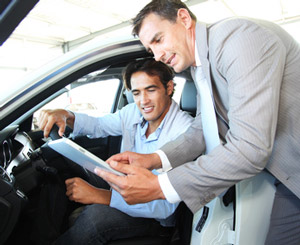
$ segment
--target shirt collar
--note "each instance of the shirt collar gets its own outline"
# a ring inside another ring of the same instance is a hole
[[[201,63],[198,50],[197,43],[195,39],[195,59],[196,67],[202,66],[201,65]]]
[[[164,118],[160,124],[155,131],[156,132],[153,132],[150,136],[149,134],[148,140],[153,140],[154,138],[156,139],[158,138],[163,127],[164,123],[166,119],[166,117],[164,117]],[[140,122],[140,124],[139,122],[141,129],[141,137],[145,137],[146,132],[149,124],[148,121],[146,121],[142,116]]]
[[[141,128],[145,128],[144,127],[147,122],[145,119],[146,118],[141,117],[140,121],[141,127]]]
[[[170,113],[170,112],[174,106],[174,102],[175,103],[172,99],[172,102],[168,112],[167,113],[158,127],[153,133],[148,137],[148,141],[149,140],[154,138],[150,137],[151,135],[155,135],[156,136],[155,138],[156,140],[159,136],[162,130],[164,124],[166,120],[166,119]],[[148,127],[148,121],[145,120],[143,116],[141,116],[138,124],[140,125],[141,129],[141,137],[144,137],[146,133],[146,131]]]

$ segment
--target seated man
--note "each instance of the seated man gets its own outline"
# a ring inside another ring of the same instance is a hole
[[[172,70],[164,64],[151,59],[146,59],[130,63],[126,68],[123,75],[126,88],[132,92],[135,103],[130,104],[115,113],[96,118],[82,114],[61,110],[44,111],[41,115],[39,122],[40,128],[44,130],[45,137],[47,137],[54,123],[58,124],[60,136],[64,132],[66,125],[72,127],[74,135],[87,135],[91,137],[101,137],[122,135],[121,151],[134,151],[140,153],[151,153],[158,149],[167,142],[174,139],[183,132],[191,125],[193,118],[181,110],[172,97],[174,91],[173,74]],[[179,204],[172,204],[165,200],[157,200],[147,203],[132,205],[128,205],[118,192],[95,187],[78,178],[66,179],[67,193],[69,199],[80,203],[87,204],[74,223],[67,231],[58,238],[55,244],[104,244],[111,240],[139,236],[156,235],[166,228],[174,226],[174,212]]]

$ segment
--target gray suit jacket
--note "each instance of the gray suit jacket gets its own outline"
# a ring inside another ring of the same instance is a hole
[[[195,122],[182,136],[160,148],[167,154],[173,168],[168,174],[171,183],[181,198],[194,213],[204,205],[234,184],[244,179],[254,176],[265,168],[270,172],[300,198],[300,68],[300,46],[292,37],[277,25],[264,21],[253,20],[242,18],[233,18],[221,21],[209,26],[197,22],[196,31],[196,40],[202,66],[213,93],[220,137],[224,140],[224,144],[220,145],[207,155],[200,156],[205,149],[202,131],[200,112],[198,110]]]

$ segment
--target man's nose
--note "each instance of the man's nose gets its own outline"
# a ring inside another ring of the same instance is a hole
[[[164,62],[164,55],[165,57],[164,52],[162,49],[157,48],[153,50],[154,57],[156,61],[159,61]]]
[[[140,101],[142,104],[146,104],[149,100],[149,98],[147,94],[148,93],[142,92],[144,93],[141,93]]]

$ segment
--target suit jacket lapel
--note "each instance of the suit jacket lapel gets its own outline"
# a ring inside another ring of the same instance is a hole
[[[223,106],[221,106],[221,101],[216,97],[214,95],[212,87],[212,82],[210,72],[210,63],[208,59],[209,55],[208,41],[207,32],[208,32],[207,27],[205,23],[197,22],[196,25],[196,43],[200,60],[203,70],[205,76],[207,80],[212,98],[213,99],[214,107],[218,116],[217,118],[219,130],[221,134],[225,137],[225,135],[229,127],[228,126],[228,120],[227,113],[223,110]],[[221,109],[221,114],[220,112]]]
[[[207,34],[207,29],[205,24],[200,22],[197,22],[196,25],[196,44],[198,48],[198,52],[203,71],[209,86],[212,97],[213,95],[212,90],[212,86],[210,72],[210,64],[208,60],[208,53]]]

